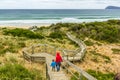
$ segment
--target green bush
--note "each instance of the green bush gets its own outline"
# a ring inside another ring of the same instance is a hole
[[[6,49],[1,49],[0,52],[0,56],[5,54],[7,52]]]
[[[87,40],[83,42],[88,46],[93,46],[95,44],[89,40]]]
[[[54,32],[50,33],[49,37],[54,39],[59,38],[57,39],[61,39],[65,38],[66,34],[60,31],[56,31],[58,32]]]
[[[97,44],[99,46],[103,45],[102,44],[98,42],[94,43]]]
[[[77,43],[70,40],[69,39],[69,44],[71,44],[75,46],[75,47],[79,47],[79,45]]]
[[[41,35],[37,33],[35,33],[29,30],[16,28],[17,29],[8,30],[4,30],[4,34],[6,35],[10,35],[10,34],[14,36],[23,37],[29,38],[32,39],[41,39],[45,38]]]
[[[120,54],[120,49],[117,49],[113,48],[112,50],[114,54]]]
[[[76,34],[76,36],[80,38],[82,37],[85,38],[83,37],[88,37],[96,40],[110,42],[108,43],[120,42],[120,34],[119,36],[120,32],[120,20],[110,20],[102,22],[97,22],[83,23],[77,24],[79,23],[59,23],[49,26],[52,27],[54,31],[59,31],[62,27],[67,28],[66,31],[72,32]]]
[[[18,45],[21,47],[26,47],[26,44],[23,42],[18,42]]]
[[[42,80],[42,79],[41,75],[39,75],[40,73],[38,74],[35,73],[35,71],[30,71],[25,68],[22,66],[18,64],[5,64],[4,66],[0,66],[0,79],[3,80],[7,80],[5,79],[10,80],[23,80],[28,79],[29,80]],[[37,79],[36,78],[36,75],[38,75],[40,76],[38,77],[37,78]]]

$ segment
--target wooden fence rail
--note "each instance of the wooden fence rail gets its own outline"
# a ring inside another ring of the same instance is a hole
[[[75,42],[79,45],[79,49],[73,50],[69,50],[58,48],[55,47],[47,44],[38,44],[31,46],[28,48],[23,49],[23,55],[25,59],[35,62],[39,62],[40,61],[45,62],[45,58],[44,57],[40,57],[39,55],[39,57],[33,56],[30,55],[36,53],[39,51],[39,53],[48,53],[55,56],[56,51],[61,51],[62,53],[62,55],[64,62],[63,66],[67,69],[70,69],[68,68],[70,67],[74,69],[75,70],[80,74],[80,76],[82,75],[83,76],[88,80],[98,80],[86,72],[76,66],[72,63],[69,61],[72,61],[81,60],[83,57],[86,51],[86,47],[85,45],[81,40],[77,39],[69,33],[67,33],[68,38]],[[75,75],[74,74],[72,71],[68,70],[72,75],[76,77],[76,79],[77,79],[81,80],[79,79],[81,78]],[[48,73],[50,79],[50,74],[48,71]],[[49,64],[47,63],[45,64],[49,66]],[[32,53],[27,53],[30,52]],[[39,49],[36,49],[37,48]],[[69,64],[69,67],[68,66]]]

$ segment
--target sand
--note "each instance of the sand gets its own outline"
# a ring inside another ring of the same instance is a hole
[[[45,26],[46,27],[52,25],[48,23],[12,23],[10,24],[0,24],[1,29],[2,28],[4,27],[15,28],[23,28],[27,29],[33,26],[42,27],[40,26]]]

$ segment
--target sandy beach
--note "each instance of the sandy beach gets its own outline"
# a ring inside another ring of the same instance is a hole
[[[4,27],[15,28],[23,28],[27,29],[33,26],[41,27],[42,26],[46,27],[52,25],[48,23],[13,23],[11,24],[0,24],[1,29],[2,28]]]

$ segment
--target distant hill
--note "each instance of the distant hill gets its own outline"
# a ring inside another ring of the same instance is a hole
[[[120,7],[114,6],[108,6],[104,9],[120,9]]]

